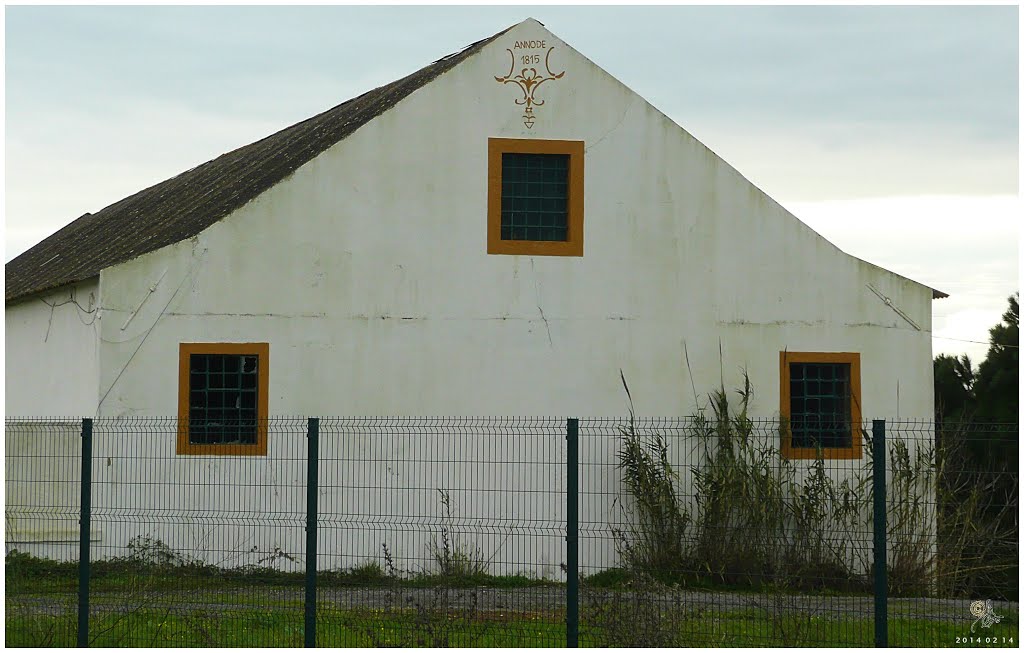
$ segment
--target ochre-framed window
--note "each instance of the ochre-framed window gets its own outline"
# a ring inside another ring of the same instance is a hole
[[[537,255],[545,256],[583,256],[584,192],[584,143],[580,141],[490,138],[488,142],[488,177],[487,250],[489,254]]]
[[[177,455],[267,455],[269,343],[181,343],[179,347],[179,379]]]
[[[780,355],[780,414],[783,418],[782,455],[791,459],[814,459],[820,454],[827,459],[859,459],[862,455],[861,416],[860,353],[793,352],[783,351]]]

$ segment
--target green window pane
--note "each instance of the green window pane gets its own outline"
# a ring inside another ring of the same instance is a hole
[[[851,402],[850,389],[850,365],[846,363],[790,363],[790,425],[792,436],[792,446],[800,448],[847,448],[852,446]]]
[[[246,354],[190,354],[189,421],[189,439],[192,444],[256,444],[257,438],[258,355]]]
[[[504,153],[502,157],[501,239],[506,240],[566,241],[568,237],[568,203],[567,199],[569,155],[561,154],[538,154]]]

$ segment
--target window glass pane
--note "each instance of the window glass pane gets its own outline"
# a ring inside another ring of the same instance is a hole
[[[568,240],[568,205],[567,198],[569,154],[538,154],[504,153],[502,157],[501,239],[506,240],[563,241]]]
[[[852,446],[852,429],[850,408],[851,400],[849,389],[850,367],[849,363],[790,363],[790,424],[792,436],[792,446],[800,448],[843,448]]]
[[[189,395],[189,441],[193,444],[255,444],[257,440],[256,426],[257,422],[258,374],[259,360],[257,354],[190,354]]]

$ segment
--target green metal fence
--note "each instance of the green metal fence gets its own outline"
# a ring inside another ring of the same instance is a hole
[[[915,646],[1018,645],[1018,425],[881,420],[863,424],[845,450],[787,451],[787,424],[746,419],[380,418],[361,418],[275,418],[267,421],[267,455],[179,455],[177,420],[149,418],[7,419],[5,441],[6,641],[10,646],[545,646]]]

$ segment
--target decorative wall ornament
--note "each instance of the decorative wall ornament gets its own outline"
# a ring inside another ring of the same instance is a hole
[[[537,98],[535,94],[538,87],[545,82],[560,79],[564,76],[565,71],[556,74],[551,71],[549,63],[550,54],[555,47],[549,47],[543,57],[546,74],[538,73],[537,67],[531,67],[530,64],[541,64],[541,53],[526,53],[518,55],[524,67],[516,75],[517,56],[512,49],[506,49],[511,58],[511,65],[508,73],[502,77],[495,76],[495,80],[502,84],[516,84],[523,94],[522,98],[515,98],[515,105],[525,106],[523,117],[524,125],[531,130],[536,120],[533,107],[544,106],[544,101]],[[516,48],[530,48],[538,46],[542,49],[544,45],[544,41],[516,41]]]

